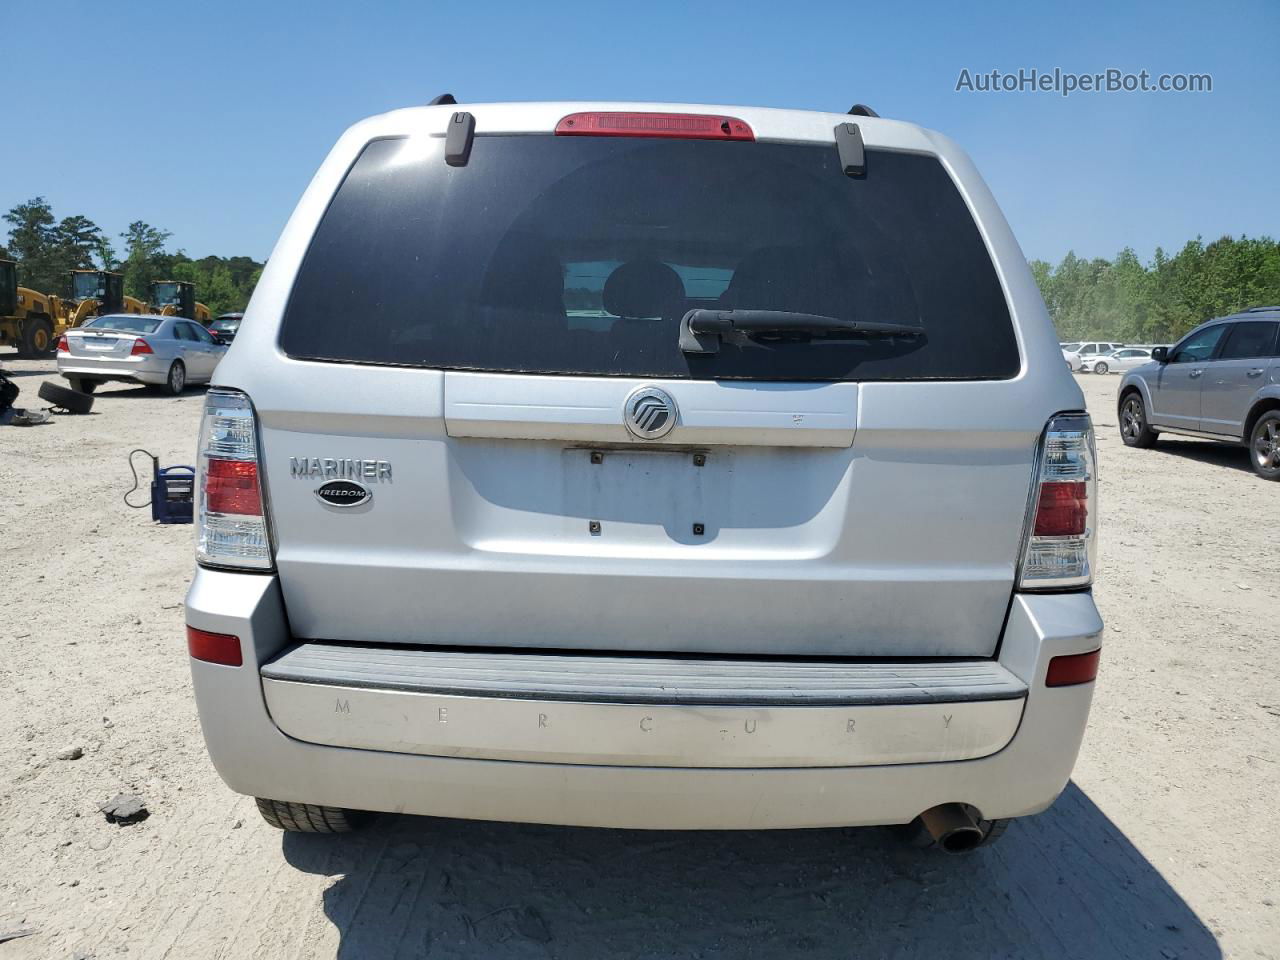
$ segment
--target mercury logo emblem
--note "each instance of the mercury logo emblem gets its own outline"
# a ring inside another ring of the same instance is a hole
[[[675,427],[677,419],[677,408],[674,399],[665,391],[655,387],[642,387],[631,393],[624,404],[624,422],[629,432],[640,439],[655,440],[665,436]]]

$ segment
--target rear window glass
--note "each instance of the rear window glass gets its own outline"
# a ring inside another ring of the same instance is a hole
[[[843,175],[835,146],[536,135],[477,137],[467,166],[449,167],[437,137],[378,140],[367,145],[335,195],[304,257],[284,318],[280,345],[291,356],[309,359],[491,371],[713,379],[831,380],[1008,378],[1018,373],[1019,356],[1006,301],[982,239],[952,180],[934,157],[869,150],[864,180]],[[679,321],[686,311],[699,308],[786,311],[919,327],[923,337],[857,338],[792,334],[730,335],[715,354],[682,354],[678,342]]]
[[[155,319],[146,319],[135,316],[123,315],[111,315],[92,319],[83,324],[84,328],[143,334],[155,332],[162,321]]]

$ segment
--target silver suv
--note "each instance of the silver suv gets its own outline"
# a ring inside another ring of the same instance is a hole
[[[635,828],[761,828],[912,823],[919,837],[958,852],[995,838],[1007,819],[1044,810],[1067,783],[1086,724],[1103,629],[1091,595],[1097,519],[1093,432],[1026,262],[995,202],[966,155],[941,134],[871,115],[707,106],[527,103],[411,108],[359,122],[337,142],[285,227],[207,400],[199,445],[198,568],[186,602],[191,669],[207,746],[220,775],[285,830],[349,830],[366,811]]]
[[[1172,347],[1152,350],[1153,362],[1131,371],[1123,379],[1118,397],[1121,438],[1128,446],[1149,447],[1165,432],[1225,441],[1247,446],[1253,468],[1264,479],[1280,480],[1280,307],[1260,307],[1222,318],[1213,319],[1193,330]]]

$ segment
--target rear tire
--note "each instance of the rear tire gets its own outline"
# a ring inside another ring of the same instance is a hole
[[[255,797],[258,810],[265,821],[273,827],[289,832],[334,834],[351,832],[363,826],[373,819],[373,813],[295,802],[285,802]]]
[[[1109,365],[1104,361],[1099,361],[1095,364],[1093,372],[1096,374],[1105,374],[1109,372]]]
[[[1256,473],[1265,480],[1280,481],[1280,410],[1270,410],[1261,415],[1250,432],[1249,450],[1251,463]]]
[[[1120,403],[1119,424],[1122,440],[1127,446],[1139,448],[1150,448],[1156,443],[1157,435],[1150,427],[1141,394],[1135,390],[1125,394]]]
[[[60,408],[74,414],[86,414],[90,412],[94,402],[93,397],[74,389],[59,386],[48,382],[43,382],[38,390],[38,396],[42,399],[49,401],[54,407]]]
[[[181,395],[186,386],[186,378],[185,367],[181,361],[174,361],[170,366],[165,383],[161,389],[170,395],[176,396]]]
[[[20,356],[35,358],[40,358],[51,354],[55,346],[52,336],[52,326],[49,320],[43,318],[33,319],[29,317],[24,322]]]

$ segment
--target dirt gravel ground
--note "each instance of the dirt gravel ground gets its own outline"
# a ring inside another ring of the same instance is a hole
[[[1144,452],[1122,448],[1115,427],[1116,377],[1080,377],[1099,431],[1103,517],[1098,599],[1109,629],[1090,729],[1073,783],[1051,811],[1014,825],[1001,844],[966,859],[924,855],[899,847],[885,830],[669,834],[393,818],[346,839],[283,836],[260,822],[252,801],[226,791],[205,757],[188,683],[181,604],[192,566],[192,527],[155,525],[120,500],[131,481],[125,456],[143,446],[169,464],[191,462],[202,398],[198,390],[174,400],[122,385],[103,388],[91,415],[33,428],[0,428],[0,939],[0,958],[354,958],[455,957],[534,958],[933,957],[1280,957],[1280,684],[1276,658],[1279,488],[1253,476],[1241,451],[1176,439]],[[142,794],[151,817],[133,826],[108,825],[96,806],[121,791]],[[54,364],[3,357],[29,406]]]

